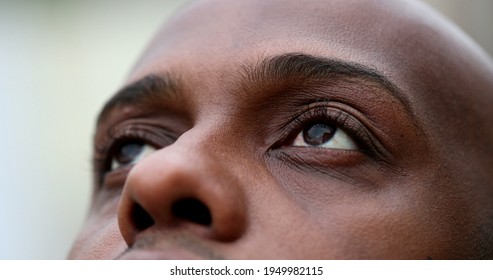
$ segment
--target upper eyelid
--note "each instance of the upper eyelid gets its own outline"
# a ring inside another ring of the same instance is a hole
[[[328,100],[323,100],[321,101],[316,101],[302,106],[299,110],[292,113],[290,117],[287,121],[288,130],[291,130],[291,132],[285,131],[282,137],[285,138],[289,136],[287,134],[293,133],[293,130],[299,129],[299,126],[303,125],[306,120],[307,115],[314,114],[312,117],[321,117],[324,113],[326,118],[326,110],[333,108],[328,104],[332,102]],[[338,113],[343,114],[343,111]],[[334,117],[334,115],[331,116]]]
[[[302,131],[303,127],[310,124],[310,122],[323,121],[329,121],[334,124],[338,126],[347,126],[347,119],[349,116],[345,113],[339,110],[336,111],[332,108],[318,104],[315,105],[311,104],[304,109],[304,111],[296,114],[292,117],[287,126],[287,129],[284,133],[283,138],[287,138],[292,137]],[[343,118],[343,120],[340,119]]]
[[[147,138],[151,135],[156,134],[156,130],[149,127],[149,126],[132,123],[123,122],[123,123],[113,126],[108,129],[103,137],[99,142],[95,142],[95,152],[101,153],[107,151],[110,146],[114,144],[116,140],[127,138],[134,138],[136,139]],[[156,142],[158,141],[149,140],[148,141]],[[154,143],[150,143],[154,145],[159,145]]]

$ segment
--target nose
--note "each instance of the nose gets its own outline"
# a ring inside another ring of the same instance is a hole
[[[119,227],[123,237],[129,247],[134,243],[138,234],[151,228],[155,230],[183,230],[194,231],[201,236],[218,241],[225,242],[236,240],[242,235],[246,224],[246,213],[244,196],[238,180],[232,174],[224,163],[208,154],[197,149],[191,149],[177,142],[172,145],[157,151],[146,158],[132,168],[127,177],[119,207],[118,217]]]

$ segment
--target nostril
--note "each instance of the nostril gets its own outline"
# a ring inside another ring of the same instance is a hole
[[[172,212],[174,217],[185,220],[195,223],[203,225],[210,226],[212,222],[212,220],[210,212],[206,205],[196,199],[190,198],[186,198],[188,199],[183,199],[176,202],[172,205]]]
[[[142,231],[150,227],[154,224],[154,220],[152,218],[140,205],[136,204],[135,204],[133,208],[132,215],[132,220],[135,226],[137,231]]]

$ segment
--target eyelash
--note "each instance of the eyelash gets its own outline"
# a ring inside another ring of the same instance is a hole
[[[327,107],[327,105],[317,104],[311,104],[301,113],[297,113],[292,116],[289,123],[286,127],[285,131],[281,137],[282,141],[276,145],[278,148],[289,145],[293,142],[294,138],[308,126],[321,122],[336,126],[336,127],[344,130],[355,142],[358,147],[359,151],[367,154],[371,156],[377,155],[378,151],[374,143],[375,141],[367,129],[356,119],[347,113],[339,109]]]
[[[108,173],[111,165],[111,160],[114,153],[122,146],[130,142],[142,142],[158,149],[166,145],[165,141],[163,140],[163,136],[158,136],[156,132],[151,128],[139,125],[127,125],[122,127],[118,127],[109,130],[107,134],[101,143],[95,147],[94,165],[96,174],[98,174],[98,178],[100,185],[103,183],[104,176]],[[167,134],[164,138],[170,142],[174,142],[174,138]]]

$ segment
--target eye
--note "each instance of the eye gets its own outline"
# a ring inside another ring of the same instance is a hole
[[[335,126],[320,122],[305,127],[296,137],[293,142],[292,146],[309,147],[318,147],[330,149],[349,150],[358,150],[356,143],[354,142],[348,134],[341,129]]]
[[[125,167],[131,165],[135,165],[144,158],[157,150],[154,147],[141,141],[136,140],[134,141],[127,141],[117,146],[112,155],[111,160],[111,171]]]

